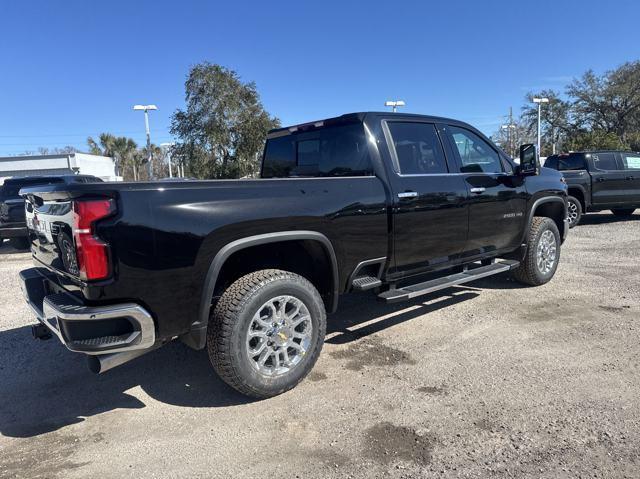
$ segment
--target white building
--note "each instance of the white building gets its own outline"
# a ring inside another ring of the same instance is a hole
[[[77,153],[29,156],[0,157],[0,181],[8,177],[54,175],[83,174],[92,175],[100,178],[105,181],[122,181],[122,177],[116,176],[114,160],[109,157],[77,152]]]

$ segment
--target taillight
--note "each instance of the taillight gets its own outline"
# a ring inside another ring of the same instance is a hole
[[[112,214],[115,210],[114,202],[110,199],[99,200],[73,201],[74,236],[79,274],[81,279],[88,280],[97,280],[107,278],[110,274],[109,246],[104,242],[95,236],[94,225],[96,221]]]

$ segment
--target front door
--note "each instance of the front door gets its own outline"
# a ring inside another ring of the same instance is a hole
[[[464,256],[471,257],[493,252],[513,250],[520,244],[525,221],[526,201],[526,192],[522,178],[514,176],[507,162],[502,160],[500,153],[487,141],[471,130],[456,125],[447,125],[442,129],[450,144],[458,163],[458,170],[463,178],[469,193],[469,238],[465,247]]]
[[[468,220],[467,192],[462,176],[451,173],[436,126],[432,123],[416,121],[395,121],[389,120],[383,123],[395,171],[391,175],[393,198],[394,263],[391,273],[410,274],[441,267],[459,258],[467,240]]]
[[[627,202],[634,206],[640,205],[640,153],[628,153],[621,153],[622,167],[625,173],[625,178],[628,183],[627,191],[628,195],[628,198]]]

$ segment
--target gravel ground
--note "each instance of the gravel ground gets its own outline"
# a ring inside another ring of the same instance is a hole
[[[343,298],[339,313],[330,318],[328,340],[314,372],[293,391],[266,401],[248,401],[215,378],[204,352],[195,352],[176,342],[100,377],[87,372],[84,357],[69,352],[54,340],[43,342],[31,340],[29,326],[33,321],[19,290],[17,272],[30,265],[29,255],[0,246],[0,473],[0,477],[116,477],[284,477],[515,477],[519,478],[640,477],[640,324],[640,214],[622,222],[607,214],[594,214],[572,231],[562,251],[560,268],[550,284],[527,289],[501,275],[400,305],[382,305],[366,294]]]

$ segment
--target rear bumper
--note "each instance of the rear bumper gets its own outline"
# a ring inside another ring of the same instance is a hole
[[[93,355],[147,349],[152,347],[156,340],[154,321],[151,315],[141,306],[134,303],[126,303],[104,306],[86,306],[74,296],[60,289],[53,274],[42,268],[31,268],[20,272],[22,290],[26,300],[40,322],[50,330],[71,351]]]
[[[26,226],[21,226],[17,227],[0,227],[0,239],[5,239],[19,237],[28,237],[28,231]]]

